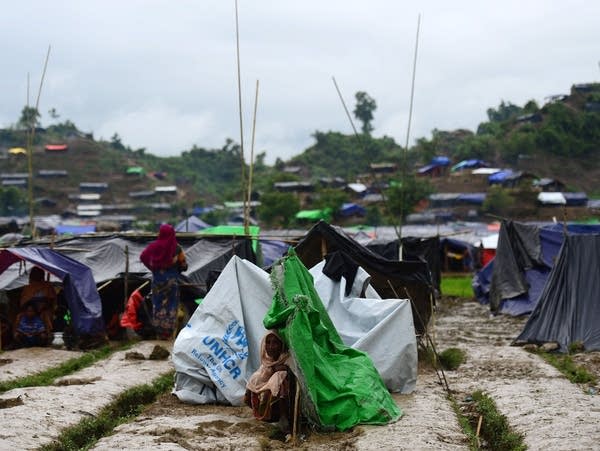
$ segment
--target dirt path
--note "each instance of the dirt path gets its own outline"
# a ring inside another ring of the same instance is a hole
[[[449,347],[458,347],[466,351],[468,361],[457,370],[446,372],[446,376],[459,401],[479,389],[490,395],[515,429],[524,434],[529,449],[600,449],[600,396],[587,394],[585,387],[572,384],[539,357],[509,344],[525,324],[525,319],[505,317],[490,318],[488,310],[475,302],[443,300],[440,304],[432,330],[439,352]],[[0,398],[21,397],[23,404],[0,410],[0,423],[12,425],[0,431],[0,449],[32,449],[52,440],[64,428],[94,414],[117,394],[132,386],[147,382],[172,368],[169,362],[124,360],[124,351],[68,377],[74,385],[21,389],[4,393]],[[290,449],[275,426],[255,421],[248,408],[207,405],[202,406],[186,405],[167,392],[132,422],[119,426],[113,435],[104,438],[95,445],[94,450],[124,449],[197,450],[227,449],[236,450],[271,449]],[[402,449],[467,450],[468,446],[446,394],[435,373],[424,365],[420,367],[416,391],[409,395],[393,395],[405,414],[398,422],[385,426],[360,426],[349,432],[328,434],[304,433],[298,448],[314,450],[375,450]],[[600,377],[600,353],[586,353],[574,357]],[[143,342],[130,351],[139,351],[147,357],[155,343]]]
[[[482,390],[494,399],[498,408],[507,418],[515,430],[524,434],[527,447],[532,450],[600,449],[600,397],[586,394],[586,387],[573,384],[555,369],[540,358],[518,347],[508,346],[522,329],[526,318],[495,317],[490,319],[487,309],[474,302],[464,302],[448,307],[447,311],[439,315],[436,327],[438,342],[445,347],[455,346],[467,351],[467,362],[456,371],[446,372],[450,387],[464,397],[477,390]],[[593,360],[599,353],[586,353],[587,360]]]
[[[50,348],[27,348],[8,351],[3,352],[0,356],[0,381],[5,381],[33,374],[61,364],[72,358],[80,357],[82,352],[69,351]]]
[[[22,404],[0,410],[0,422],[3,426],[0,432],[0,449],[34,449],[55,439],[62,429],[75,424],[87,416],[93,416],[116,395],[133,386],[149,382],[160,375],[171,370],[172,366],[169,361],[143,360],[125,360],[126,352],[137,351],[148,357],[154,346],[155,342],[141,342],[127,351],[120,351],[108,358],[61,380],[55,386],[23,388],[11,390],[0,395],[0,399],[11,399],[20,398]]]

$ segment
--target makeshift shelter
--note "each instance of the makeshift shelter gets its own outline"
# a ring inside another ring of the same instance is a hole
[[[251,263],[238,257],[233,256],[190,319],[186,328],[180,331],[173,348],[173,361],[176,371],[175,394],[183,401],[193,403],[209,403],[216,402],[240,405],[244,394],[246,380],[259,366],[259,343],[265,331],[262,321],[270,306],[274,293],[269,274]],[[335,326],[343,331],[344,343],[371,355],[389,390],[407,392],[414,388],[416,373],[415,337],[408,300],[381,300],[375,292],[368,287],[364,271],[359,268],[354,288],[364,285],[371,299],[345,300],[345,282],[332,281],[321,274],[319,286],[330,295],[339,292],[341,296],[328,297],[327,309]],[[313,268],[314,274],[320,274],[319,268]],[[365,302],[364,307],[358,302]]]
[[[396,420],[403,414],[390,395],[371,360],[367,355],[344,344],[313,286],[313,279],[294,252],[290,251],[287,257],[279,261],[273,269],[272,276],[275,292],[271,306],[263,322],[266,329],[277,329],[288,348],[293,361],[293,370],[300,388],[302,412],[309,422],[320,429],[344,431],[358,424],[386,424]]]
[[[8,150],[8,153],[12,155],[27,155],[27,151],[25,148],[19,147],[13,147]]]
[[[99,295],[90,268],[54,250],[34,247],[26,248],[8,248],[0,251],[0,289],[13,289],[26,285],[27,281],[19,274],[17,269],[7,272],[7,269],[15,263],[22,261],[28,262],[43,269],[59,279],[62,283],[65,297],[71,314],[74,331],[77,336],[95,336],[104,333],[104,322],[102,316],[102,307]]]
[[[313,221],[318,221],[323,220],[327,221],[331,220],[331,209],[327,208],[322,210],[316,209],[318,210],[302,210],[296,213],[295,218],[300,220]]]
[[[394,261],[388,260],[376,254],[349,237],[340,229],[335,228],[325,222],[321,221],[312,227],[309,231],[295,247],[296,253],[307,268],[317,265],[329,252],[340,250],[350,257],[371,276],[371,284],[381,297],[392,299],[407,295],[412,299],[415,305],[413,323],[418,334],[423,333],[430,317],[434,293],[434,288],[429,269],[426,262],[420,261]]]
[[[69,150],[67,144],[49,144],[44,146],[46,151],[55,152],[61,152]]]
[[[136,175],[141,176],[145,175],[145,170],[143,167],[137,166],[131,166],[126,169],[126,174],[129,175]]]
[[[582,343],[586,351],[600,351],[600,303],[599,299],[600,285],[600,235],[566,235],[555,264],[550,274],[537,304],[520,335],[515,340],[516,344],[528,342],[536,343],[553,342],[558,343],[562,352],[568,352],[569,346],[574,343]]]
[[[175,232],[196,232],[213,226],[203,221],[195,216],[193,215],[182,221],[175,226]]]
[[[475,159],[467,159],[469,160],[464,160],[458,163],[451,167],[451,172],[462,171],[460,170],[478,168],[483,167],[487,167],[487,165],[483,160]]]
[[[309,270],[314,282],[314,287],[342,340],[345,345],[363,351],[369,355],[388,389],[393,392],[411,393],[415,388],[417,377],[417,346],[410,299],[381,299],[377,292],[371,287],[369,274],[340,252],[329,253],[325,260]]]
[[[537,197],[538,203],[543,206],[549,206],[566,205],[566,200],[562,193],[558,192],[540,192]]]
[[[495,258],[473,277],[473,286],[478,300],[484,304],[489,302],[491,311],[516,316],[532,312],[538,302],[566,233],[571,234],[600,234],[600,226],[594,225],[564,224],[550,224],[544,225],[528,224],[511,221],[503,221],[500,229]]]
[[[363,207],[355,203],[343,203],[339,211],[339,214],[344,217],[357,216],[366,216],[366,209]]]

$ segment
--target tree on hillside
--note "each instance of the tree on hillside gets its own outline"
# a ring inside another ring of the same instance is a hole
[[[59,118],[60,116],[57,112],[56,108],[52,107],[48,112],[51,118],[55,120]]]
[[[506,103],[502,101],[497,109],[491,108],[487,109],[487,115],[490,122],[502,122],[516,117],[523,114],[523,109],[520,107],[510,102]]]
[[[27,210],[27,200],[22,191],[14,187],[10,187],[6,188],[0,188],[0,214],[3,216],[15,216],[24,214]]]
[[[387,208],[390,215],[397,216],[401,211],[403,217],[411,213],[419,201],[428,197],[434,190],[430,183],[426,180],[412,176],[405,177],[404,183],[391,186],[386,192],[387,200]]]
[[[18,124],[19,127],[23,129],[30,129],[39,126],[40,122],[39,123],[40,114],[38,110],[33,107],[25,106],[22,110],[20,118]]]
[[[293,193],[272,192],[261,195],[261,204],[258,208],[258,215],[260,220],[269,226],[279,225],[287,229],[294,216],[300,209],[300,203],[297,197]]]
[[[373,129],[371,122],[373,119],[373,114],[377,107],[376,102],[373,98],[371,98],[366,92],[360,91],[355,94],[356,101],[356,105],[353,112],[356,118],[362,122],[362,126],[361,129],[364,134],[369,134]]]

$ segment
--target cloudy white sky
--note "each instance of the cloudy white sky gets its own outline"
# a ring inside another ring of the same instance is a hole
[[[389,135],[403,144],[406,139],[417,17],[422,14],[411,138],[429,137],[432,129],[476,128],[486,117],[485,110],[505,100],[521,105],[532,98],[543,104],[545,96],[568,93],[572,84],[600,80],[600,1],[537,0],[526,1],[434,0],[417,2],[340,0],[238,0],[245,146],[249,149],[255,82],[260,80],[255,151],[265,151],[269,163],[299,154],[313,142],[311,135],[315,130],[352,132],[330,77],[334,75],[351,110],[354,106],[354,92],[365,91],[377,101],[374,136]],[[28,71],[31,75],[31,103],[36,94],[48,45],[52,46],[40,107],[43,126],[53,122],[46,111],[55,107],[61,120],[70,119],[83,130],[106,139],[118,132],[125,144],[159,155],[175,155],[195,144],[206,148],[221,147],[228,136],[239,142],[234,0],[42,0],[3,1],[0,17],[0,128],[15,124],[26,101]]]

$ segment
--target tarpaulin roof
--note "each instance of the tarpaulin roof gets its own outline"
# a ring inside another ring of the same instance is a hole
[[[443,166],[448,166],[450,163],[450,158],[449,158],[446,156],[437,156],[433,157],[430,163],[433,164]]]
[[[340,208],[339,213],[343,216],[354,216],[352,215],[364,216],[366,213],[366,209],[363,207],[357,204],[353,203],[343,203],[342,207]]]
[[[131,166],[126,169],[126,174],[135,175],[141,175],[145,174],[145,170],[143,167],[137,166]]]
[[[68,146],[65,144],[59,144],[51,145],[53,144],[49,144],[45,146],[45,150],[50,151],[64,151],[68,150]]]
[[[582,343],[586,351],[600,351],[600,304],[598,296],[600,289],[600,235],[571,235],[566,237],[558,255],[556,264],[552,270],[536,307],[530,316],[523,330],[516,340],[517,343],[528,342],[540,343],[547,342],[558,342],[561,352],[567,352],[570,344],[577,342]]]
[[[462,193],[457,197],[457,202],[459,202],[476,205],[482,205],[486,198],[486,193]]]
[[[567,206],[586,206],[588,201],[588,195],[584,192],[563,192],[562,194],[565,199]]]
[[[537,199],[539,203],[546,205],[566,205],[566,200],[562,193],[558,192],[539,192]]]
[[[99,295],[90,268],[54,250],[43,248],[30,247],[28,248],[10,248],[0,251],[0,273],[4,272],[7,268],[20,260],[26,260],[52,274],[62,281],[65,295],[72,317],[75,330],[78,335],[95,335],[104,331],[104,323],[102,317],[102,307]],[[0,282],[0,288],[6,288],[6,284],[13,280],[9,277],[1,277]]]
[[[60,224],[55,228],[55,232],[60,235],[61,234],[69,234],[76,235],[95,232],[96,228],[95,224],[78,225]]]
[[[302,210],[296,213],[295,218],[299,219],[318,220],[331,220],[331,209],[324,209],[322,210],[316,209],[314,210]]]
[[[464,160],[458,163],[451,167],[452,172],[468,168],[476,168],[484,166],[488,166],[487,165],[483,160],[475,159],[467,159],[469,160]]]
[[[192,215],[175,226],[175,232],[196,232],[200,230],[206,229],[213,226]]]
[[[13,147],[8,150],[8,153],[15,155],[22,154],[27,154],[27,150],[25,148],[19,147]]]
[[[488,181],[490,184],[501,183],[503,182],[513,175],[515,173],[510,169],[504,169],[499,171],[492,174],[488,177]]]
[[[397,298],[406,294],[406,289],[416,305],[414,323],[418,334],[423,332],[431,314],[431,302],[434,291],[433,284],[427,263],[423,261],[394,261],[388,260],[373,252],[352,239],[343,232],[322,221],[312,227],[309,231],[295,247],[297,255],[308,268],[314,266],[322,260],[326,254],[338,250],[342,251],[353,259],[371,275],[371,282],[375,290],[384,298]]]
[[[552,224],[542,225],[528,224],[511,221],[503,221],[500,231],[495,258],[481,271],[475,275],[473,285],[479,287],[476,291],[478,300],[482,303],[490,302],[490,307],[492,311],[514,315],[520,315],[530,313],[536,306],[556,257],[563,241],[565,225],[561,224]],[[566,229],[568,234],[595,234],[600,233],[600,225],[567,224]],[[492,276],[483,273],[492,271]]]
[[[265,328],[278,330],[289,349],[295,364],[295,372],[303,399],[303,412],[311,423],[321,429],[330,430],[336,429],[344,431],[358,424],[385,424],[396,420],[403,414],[389,393],[368,355],[344,344],[315,289],[311,275],[291,249],[288,256],[277,263],[272,272],[275,291],[272,304],[263,321]]]
[[[438,164],[429,164],[419,168],[417,172],[420,174],[426,174],[437,168],[442,166]]]

